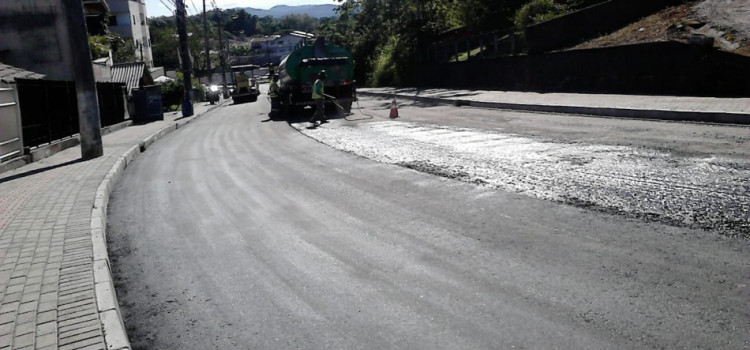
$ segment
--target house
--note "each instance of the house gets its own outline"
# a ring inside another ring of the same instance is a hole
[[[103,0],[82,0],[88,33],[92,35],[101,35],[105,34],[107,30],[106,17],[110,10],[107,1]]]
[[[302,41],[314,38],[314,34],[298,31],[294,31],[287,34],[252,38],[250,44],[252,63],[258,65],[265,65],[269,63],[276,65],[285,57],[295,49]]]
[[[145,62],[149,68],[153,67],[153,57],[148,26],[145,0],[107,0],[109,4],[110,14],[108,24],[110,31],[117,33],[124,39],[132,44],[136,59]]]
[[[147,67],[145,62],[134,62],[130,63],[113,64],[111,69],[113,82],[120,82],[126,84],[127,101],[127,112],[134,121],[139,120],[143,121],[147,113],[145,109],[148,101],[140,98],[146,96],[145,93],[158,95],[159,113],[161,113],[161,98],[159,88],[154,89],[155,82],[151,74],[151,70]],[[136,89],[140,90],[134,93]],[[163,113],[160,117],[163,118]]]
[[[125,63],[115,64],[111,66],[112,82],[118,82],[125,83],[127,87],[127,93],[129,97],[133,90],[139,88],[146,86],[154,85],[154,80],[149,69],[144,62],[134,62],[130,63]]]

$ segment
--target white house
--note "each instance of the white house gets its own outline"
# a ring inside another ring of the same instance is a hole
[[[150,35],[148,27],[145,0],[108,0],[111,14],[108,25],[110,30],[117,33],[126,40],[130,40],[133,45],[136,59],[145,63],[149,68],[153,67],[153,56],[151,46]]]
[[[252,38],[250,42],[252,60],[254,64],[260,65],[264,65],[268,63],[272,63],[278,65],[281,60],[285,57],[304,40],[314,38],[313,34],[298,31],[294,31],[284,35],[278,35]]]

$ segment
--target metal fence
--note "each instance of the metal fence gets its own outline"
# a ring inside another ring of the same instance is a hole
[[[22,123],[22,130],[24,147],[34,147],[72,136],[79,132],[78,114],[75,87],[74,83],[69,81],[34,80],[28,79],[16,79]],[[116,124],[125,120],[124,88],[126,84],[118,83],[97,83],[97,93],[102,127]]]
[[[525,50],[525,46],[520,34],[516,33],[511,30],[488,33],[475,33],[453,37],[433,42],[422,48],[421,59],[422,63],[442,63],[466,61],[481,59],[492,59],[500,57],[510,56],[521,53]]]

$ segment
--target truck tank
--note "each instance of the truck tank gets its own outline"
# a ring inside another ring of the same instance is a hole
[[[325,70],[327,77],[325,81],[325,93],[334,97],[336,103],[348,113],[351,109],[352,102],[357,98],[354,83],[354,62],[351,53],[344,48],[326,43],[324,37],[319,37],[312,45],[304,43],[295,49],[281,61],[278,68],[280,92],[283,103],[287,112],[299,110],[305,106],[314,104],[311,98],[312,85],[321,70]],[[326,104],[331,104],[334,102],[327,99]]]

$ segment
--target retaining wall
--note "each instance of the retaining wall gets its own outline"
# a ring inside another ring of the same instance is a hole
[[[559,92],[604,93],[660,95],[750,97],[750,57],[723,52],[714,49],[673,42],[662,42],[595,49],[579,50],[485,60],[420,65],[417,71],[420,87]]]

